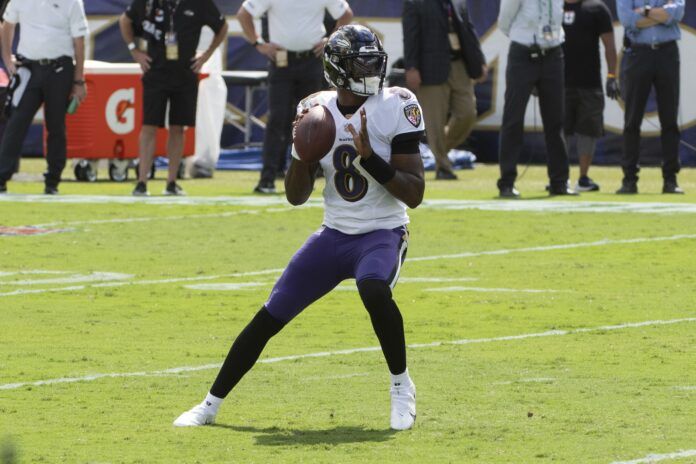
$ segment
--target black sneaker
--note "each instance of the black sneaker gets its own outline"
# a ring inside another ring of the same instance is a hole
[[[173,181],[174,182],[168,182],[163,194],[167,196],[184,196],[187,194],[186,193],[177,183]]]
[[[582,192],[599,191],[601,187],[597,184],[590,178],[586,176],[582,176],[584,177],[580,177],[576,185],[575,190],[578,192]]]
[[[549,191],[549,195],[552,196],[577,196],[580,194],[566,186],[562,186],[560,187],[550,187]]]
[[[621,188],[619,188],[616,192],[616,194],[637,194],[638,192],[637,184],[636,182],[628,181],[623,181],[622,184]]]
[[[54,186],[46,185],[44,190],[44,194],[49,195],[58,195],[59,193],[57,186]]]
[[[679,187],[676,181],[665,181],[663,185],[663,188],[662,193],[665,194],[683,194],[685,193],[683,189]]]
[[[519,191],[512,186],[507,186],[503,187],[499,187],[499,198],[512,199],[516,199],[520,198],[520,194]]]
[[[147,186],[145,182],[139,181],[132,192],[133,197],[134,196],[149,196],[149,193],[147,189]]]
[[[442,169],[438,169],[436,172],[435,180],[457,180],[458,178],[456,174],[449,170]]]
[[[253,189],[254,193],[265,194],[274,194],[277,192],[273,183],[267,183],[261,182]]]

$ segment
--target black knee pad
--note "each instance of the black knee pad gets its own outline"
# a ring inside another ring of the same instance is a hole
[[[392,300],[392,293],[390,288],[385,281],[379,280],[365,280],[358,283],[358,288],[360,296],[365,306],[370,314],[374,311],[384,310],[389,305]]]

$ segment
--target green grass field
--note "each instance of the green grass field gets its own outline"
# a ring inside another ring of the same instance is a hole
[[[604,191],[571,199],[550,199],[544,194],[545,168],[533,166],[517,184],[526,200],[494,201],[497,167],[487,166],[460,172],[459,182],[435,182],[429,172],[425,205],[412,212],[410,252],[394,295],[405,318],[410,372],[418,388],[418,419],[414,430],[396,433],[389,430],[388,371],[379,350],[355,350],[378,346],[367,316],[350,281],[309,308],[269,344],[259,363],[230,395],[212,428],[174,429],[171,421],[203,398],[236,334],[262,305],[276,277],[297,248],[321,224],[320,188],[309,206],[291,208],[281,195],[269,198],[250,195],[258,174],[219,172],[214,179],[184,181],[189,196],[181,202],[156,196],[135,202],[130,196],[132,184],[64,182],[58,199],[24,195],[42,192],[40,159],[23,164],[23,180],[7,184],[12,194],[0,199],[0,226],[44,225],[64,232],[33,236],[0,236],[0,441],[19,463],[536,463],[696,463],[696,170],[685,169],[679,177],[686,196],[662,196],[659,169],[643,169],[638,197],[614,196],[621,176],[619,168],[592,168]],[[164,186],[160,172],[150,191],[159,195]]]

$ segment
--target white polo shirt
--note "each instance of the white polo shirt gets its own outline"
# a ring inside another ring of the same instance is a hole
[[[269,35],[270,41],[279,45],[288,50],[298,52],[312,49],[322,38],[325,34],[326,30],[323,24],[325,9],[335,19],[339,18],[349,9],[346,0],[302,0],[298,1],[284,0],[245,0],[242,6],[254,17],[259,18],[268,11]]]
[[[31,60],[48,59],[53,59],[63,56],[74,57],[73,39],[88,35],[88,25],[82,0],[10,0],[4,15],[4,21],[19,25],[19,31],[20,35],[17,53]]]

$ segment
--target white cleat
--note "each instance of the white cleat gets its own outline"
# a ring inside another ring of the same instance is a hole
[[[200,426],[214,423],[215,418],[215,414],[210,411],[204,404],[200,404],[196,406],[180,415],[173,423],[174,426],[179,427]]]
[[[391,398],[391,428],[395,430],[407,430],[413,428],[416,418],[416,404],[415,400],[416,394],[416,386],[411,382],[409,386],[392,386],[390,390]]]

